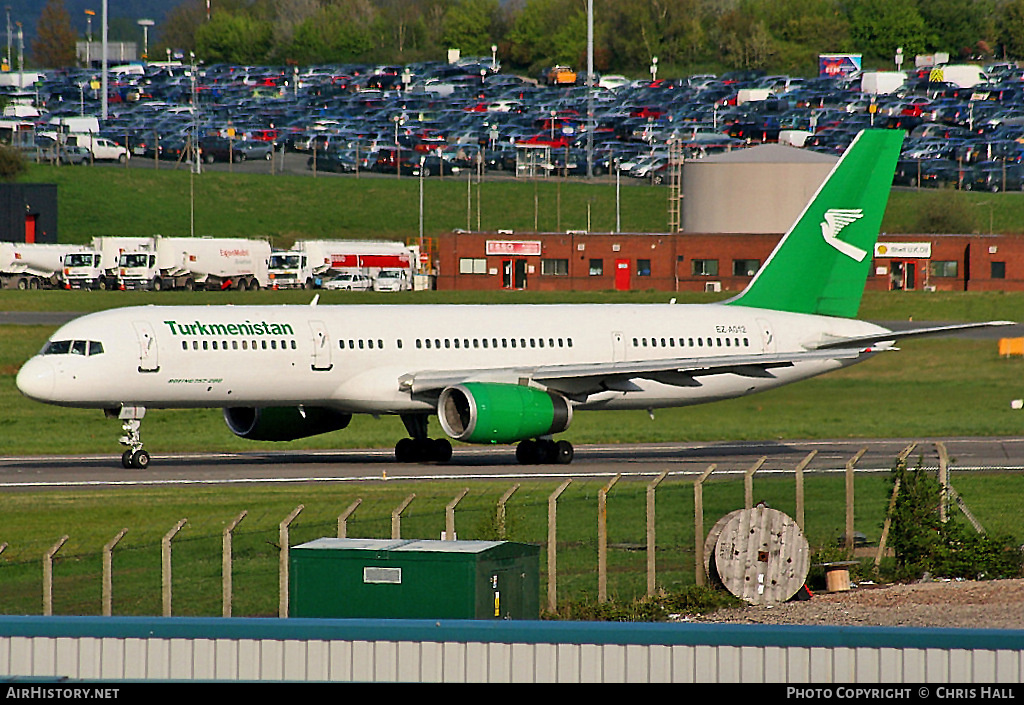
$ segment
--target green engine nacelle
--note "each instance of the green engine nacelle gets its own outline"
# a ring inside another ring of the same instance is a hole
[[[242,407],[223,408],[224,418],[230,430],[238,436],[249,440],[272,441],[288,441],[325,433],[345,428],[351,420],[351,415],[327,408],[319,407],[270,407],[264,408]]]
[[[444,432],[456,440],[471,443],[509,443],[561,432],[567,429],[572,419],[572,407],[563,396],[523,385],[484,383],[467,383],[446,388],[441,394],[438,403],[438,416]]]

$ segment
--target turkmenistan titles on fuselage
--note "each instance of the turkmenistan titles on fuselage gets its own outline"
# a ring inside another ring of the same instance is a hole
[[[256,440],[288,440],[343,429],[356,413],[400,415],[410,436],[396,443],[396,457],[402,461],[448,461],[453,451],[449,439],[478,444],[517,443],[516,455],[521,463],[571,462],[573,445],[551,437],[568,429],[576,412],[607,409],[649,409],[696,404],[751,394],[848,366],[892,347],[897,338],[936,332],[939,328],[896,332],[856,319],[885,205],[904,133],[893,130],[871,130],[860,133],[744,292],[717,304],[464,305],[152,306],[120,308],[83,316],[61,327],[38,355],[26,362],[16,378],[19,389],[30,398],[62,406],[97,408],[123,421],[124,467],[145,467],[150,462],[138,429],[148,408],[222,407],[228,427],[240,437]],[[446,437],[428,438],[428,419],[437,416]]]

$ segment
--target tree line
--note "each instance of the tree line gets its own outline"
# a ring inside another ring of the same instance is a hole
[[[912,62],[916,54],[947,52],[953,60],[989,61],[1024,55],[1024,0],[692,0],[593,0],[595,71],[645,76],[655,56],[663,76],[751,69],[798,75],[816,75],[819,53],[860,53],[866,68],[892,68],[897,47]],[[164,57],[168,49],[194,54],[202,62],[242,64],[406,63],[445,59],[448,49],[458,48],[464,56],[497,57],[504,67],[533,75],[543,67],[560,64],[586,68],[588,0],[211,0],[184,0],[169,11],[150,44],[152,57]],[[33,56],[39,67],[59,67],[73,64],[75,35],[61,0],[48,0],[39,22]]]

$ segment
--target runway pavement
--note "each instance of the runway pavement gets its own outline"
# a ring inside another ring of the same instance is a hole
[[[958,471],[1024,471],[1024,438],[903,439],[869,439],[735,442],[676,444],[578,445],[572,465],[517,465],[512,446],[482,448],[458,446],[450,463],[396,464],[391,449],[211,454],[154,455],[148,470],[124,470],[119,455],[14,457],[0,457],[0,490],[64,489],[164,485],[324,482],[359,482],[454,479],[465,480],[522,478],[527,479],[629,476],[654,477],[666,471],[675,476],[694,478],[715,464],[714,474],[742,474],[765,459],[756,472],[760,475],[789,473],[813,451],[807,472],[840,472],[865,448],[853,466],[858,473],[885,473],[891,469],[899,452],[916,443],[908,458],[909,465],[939,466],[939,442],[947,449],[951,469]]]

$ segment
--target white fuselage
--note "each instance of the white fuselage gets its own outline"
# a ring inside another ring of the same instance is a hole
[[[18,373],[18,386],[29,398],[72,407],[111,408],[127,405],[157,408],[318,405],[354,413],[421,413],[434,411],[431,396],[414,394],[402,381],[420,374],[465,373],[472,381],[519,383],[530,382],[529,370],[543,366],[582,366],[664,359],[762,355],[806,351],[832,339],[878,334],[883,328],[861,321],[720,305],[590,305],[147,306],[116,309],[80,317],[59,329],[50,340],[101,342],[103,351],[92,354],[37,354]],[[852,363],[855,359],[818,359],[795,362],[762,375],[716,374],[689,384],[664,383],[639,375],[626,386],[613,386],[575,401],[577,408],[639,409],[687,405],[744,395],[811,377]]]

